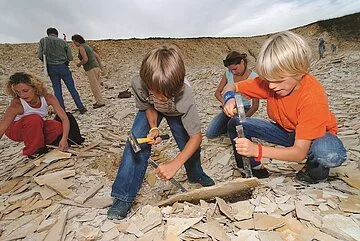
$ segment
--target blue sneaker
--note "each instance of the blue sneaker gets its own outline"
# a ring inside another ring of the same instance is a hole
[[[212,186],[216,184],[215,183],[213,179],[208,176],[208,175],[203,172],[200,178],[195,181],[189,180],[189,183],[198,183],[204,187]]]
[[[114,202],[107,212],[107,215],[108,219],[113,220],[115,219],[118,220],[124,219],[127,215],[131,208],[132,203],[130,202],[125,202],[115,198]]]

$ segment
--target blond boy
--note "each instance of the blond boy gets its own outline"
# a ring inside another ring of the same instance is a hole
[[[256,70],[259,77],[225,87],[225,101],[224,112],[229,116],[234,117],[233,111],[235,104],[232,91],[239,92],[249,98],[267,99],[267,111],[270,121],[253,118],[249,118],[243,123],[245,138],[236,138],[235,126],[239,124],[237,119],[233,118],[229,123],[230,138],[232,139],[236,158],[241,160],[241,155],[250,157],[254,175],[261,178],[269,175],[267,171],[261,164],[261,157],[272,158],[285,161],[300,162],[306,158],[306,166],[296,174],[296,180],[302,183],[311,184],[326,180],[329,174],[329,168],[341,165],[346,159],[346,150],[337,135],[337,123],[334,114],[330,111],[326,93],[320,82],[308,72],[311,62],[311,51],[307,43],[297,34],[286,31],[270,37],[261,48],[256,65]],[[252,142],[252,138],[256,138],[284,147],[276,147],[264,146]]]

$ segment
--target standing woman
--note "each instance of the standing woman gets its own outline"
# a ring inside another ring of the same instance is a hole
[[[67,141],[70,127],[69,120],[65,112],[54,95],[47,92],[43,82],[38,78],[31,74],[20,72],[11,75],[9,80],[6,84],[6,90],[9,95],[14,96],[3,117],[0,121],[0,139],[4,134],[11,140],[19,142],[24,142],[25,146],[23,150],[23,154],[31,157],[35,154],[41,154],[46,152],[46,144],[59,145],[59,150],[64,151],[68,149],[68,143]],[[55,112],[59,117],[61,122],[54,120],[45,120],[44,117],[48,115],[48,106],[52,106]]]
[[[257,77],[257,74],[247,68],[248,62],[247,55],[244,53],[240,54],[239,52],[235,51],[231,51],[222,62],[227,69],[223,75],[214,94],[215,96],[221,104],[222,109],[224,105],[224,99],[221,93],[222,93],[223,89],[226,84],[232,84],[237,83],[244,80],[253,78]],[[215,138],[223,134],[227,133],[227,125],[230,119],[221,109],[221,112],[214,117],[210,123],[206,133],[207,138]],[[242,96],[244,107],[246,113],[246,117],[250,117],[258,110],[259,104],[259,99],[255,99],[249,100]],[[242,94],[237,93],[238,96]]]
[[[86,45],[84,38],[80,35],[76,34],[72,36],[72,41],[77,48],[78,46],[79,52],[78,57],[81,61],[76,65],[79,67],[82,65],[88,77],[90,85],[91,90],[94,96],[96,103],[92,104],[94,109],[106,106],[101,94],[99,81],[100,73],[100,68],[102,68],[101,61],[98,54],[87,44]]]

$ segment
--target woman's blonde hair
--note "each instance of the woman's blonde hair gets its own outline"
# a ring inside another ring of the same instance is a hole
[[[294,33],[289,31],[285,31],[272,36],[265,42],[261,48],[255,67],[259,76],[270,81],[275,80],[280,80],[286,77],[293,77],[297,78],[302,76],[308,72],[311,64],[311,50],[305,39]]]
[[[23,83],[28,85],[34,88],[35,89],[35,93],[39,96],[44,96],[47,92],[46,88],[43,81],[38,77],[32,74],[23,72],[17,72],[10,76],[9,80],[6,84],[6,92],[13,97],[18,97],[17,93],[15,91],[14,87],[19,84]]]
[[[140,70],[140,75],[141,79],[148,89],[155,92],[163,95],[168,98],[174,97],[183,89],[185,74],[185,66],[179,49],[175,46],[171,45],[172,46],[162,46],[154,49],[148,52],[144,58]]]

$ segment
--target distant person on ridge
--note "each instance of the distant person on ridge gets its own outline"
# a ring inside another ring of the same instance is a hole
[[[67,37],[65,33],[63,33],[63,38],[65,42],[67,39]]]
[[[336,52],[337,46],[336,45],[332,43],[331,46],[332,53],[335,53]]]
[[[65,111],[65,106],[62,93],[61,80],[63,80],[75,103],[81,115],[87,111],[86,109],[81,101],[79,94],[75,86],[71,71],[70,71],[68,66],[69,62],[73,59],[71,51],[66,41],[58,37],[58,33],[57,29],[53,28],[47,28],[47,34],[48,36],[41,39],[39,43],[38,52],[38,58],[42,61],[46,61],[47,67],[47,71],[51,80],[54,93],[60,104]]]
[[[324,58],[325,46],[325,40],[323,38],[319,38],[319,43],[318,47],[319,53],[319,59]]]
[[[92,104],[94,109],[104,107],[105,103],[101,93],[99,80],[100,76],[100,72],[103,67],[99,55],[87,44],[82,36],[78,34],[72,35],[72,41],[79,50],[78,57],[80,61],[77,65],[77,67],[83,66],[88,78],[90,85],[91,90],[95,99],[96,103]]]

